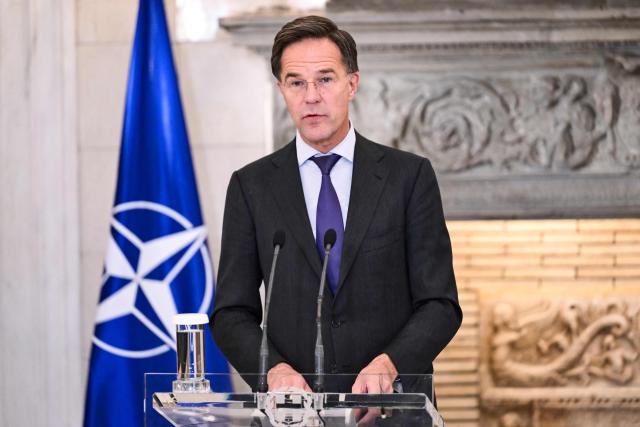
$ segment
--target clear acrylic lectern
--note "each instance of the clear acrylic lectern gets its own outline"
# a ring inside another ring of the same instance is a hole
[[[210,385],[210,391],[190,392],[173,392],[172,383],[176,378],[175,374],[145,374],[145,423],[146,427],[165,426],[264,426],[378,426],[383,427],[444,426],[443,420],[433,405],[433,379],[431,375],[401,375],[394,384],[394,394],[358,394],[334,392],[312,393],[292,390],[264,393],[241,392],[231,393],[220,390],[219,384],[239,383],[240,375],[212,374],[205,375]],[[325,376],[326,389],[330,391],[333,384],[338,389],[344,389],[344,385],[353,383],[357,375],[332,374]],[[305,375],[309,384],[313,375]],[[242,375],[246,378],[253,375]]]

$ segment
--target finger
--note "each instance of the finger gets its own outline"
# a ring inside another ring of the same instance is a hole
[[[375,375],[372,375],[367,378],[365,385],[366,389],[366,393],[373,394],[380,394],[381,392],[380,377]]]
[[[358,375],[358,376],[352,387],[352,393],[357,394],[365,393],[366,388],[365,390],[363,375]]]
[[[383,393],[392,393],[393,391],[393,382],[389,381],[388,377],[384,376],[380,376],[380,392]]]
[[[300,378],[302,379],[302,388],[304,391],[313,392],[313,391],[309,385],[304,379],[305,378],[301,376]]]
[[[360,408],[355,408],[353,411],[354,418],[356,422],[357,424],[363,416],[365,412],[367,411]]]
[[[381,412],[379,408],[369,408],[366,413],[358,423],[358,427],[366,427],[375,426],[375,420],[380,416]]]

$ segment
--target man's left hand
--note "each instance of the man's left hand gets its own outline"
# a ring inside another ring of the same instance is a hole
[[[366,393],[370,394],[393,393],[393,383],[398,373],[394,364],[385,352],[375,358],[361,371],[352,387],[352,393]]]
[[[398,373],[393,363],[387,354],[383,353],[371,361],[359,374],[352,387],[352,393],[357,393],[380,394],[393,392],[393,383]],[[370,408],[367,410],[356,409],[354,414],[357,422],[358,427],[370,427],[375,426],[375,419],[379,417],[382,413],[380,408]]]

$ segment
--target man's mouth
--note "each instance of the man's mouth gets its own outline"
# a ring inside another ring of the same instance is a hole
[[[303,116],[303,119],[314,119],[319,118],[324,116],[320,114],[307,114]]]

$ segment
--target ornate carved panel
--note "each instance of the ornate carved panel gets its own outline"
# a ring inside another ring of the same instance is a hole
[[[600,391],[603,386],[640,385],[638,354],[640,347],[640,318],[639,305],[612,298],[607,300],[595,301],[581,300],[543,301],[538,305],[529,307],[507,302],[498,303],[493,306],[491,339],[490,368],[494,385],[501,387],[523,387],[540,386],[587,387],[596,385]]]
[[[483,306],[483,344],[481,378],[482,402],[487,414],[486,425],[529,425],[530,420],[537,420],[536,425],[553,425],[553,414],[556,423],[576,415],[575,410],[587,409],[602,418],[609,409],[609,425],[632,425],[640,420],[640,319],[640,297],[617,296],[602,299],[594,298],[560,298],[532,300],[498,300]],[[600,425],[591,418],[590,425]]]

